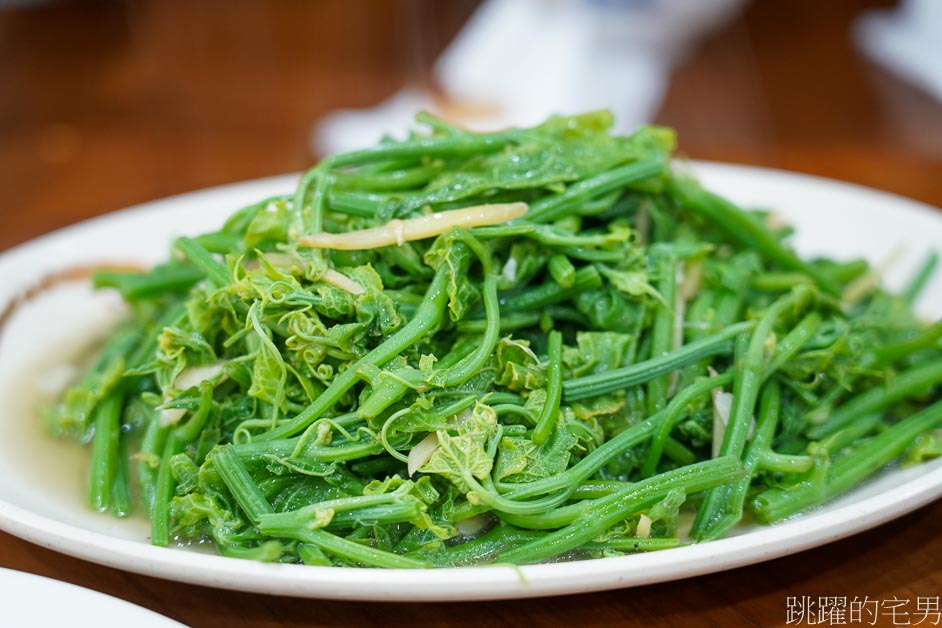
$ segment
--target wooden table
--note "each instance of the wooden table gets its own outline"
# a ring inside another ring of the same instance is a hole
[[[121,2],[115,0],[0,11],[0,188],[3,192],[0,250],[66,224],[135,203],[196,188],[301,169],[312,163],[307,141],[311,123],[333,108],[369,105],[394,92],[406,80],[421,80],[435,55],[474,7],[475,2],[257,2],[197,3],[181,1]],[[852,48],[848,27],[855,10],[882,2],[764,0],[710,38],[679,67],[658,121],[678,128],[683,151],[694,157],[770,165],[858,182],[940,205],[942,201],[942,109],[938,103],[865,62]],[[942,594],[942,502],[866,533],[801,554],[715,575],[621,591],[529,601],[449,604],[370,604],[288,599],[223,591],[148,578],[70,558],[0,533],[0,566],[42,574],[102,591],[196,626],[334,625],[343,623],[509,625],[775,626],[785,624],[787,596],[838,596],[909,600]]]

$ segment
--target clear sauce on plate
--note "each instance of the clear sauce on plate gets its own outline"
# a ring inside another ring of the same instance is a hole
[[[16,504],[70,524],[99,529],[104,518],[112,532],[123,538],[148,541],[149,524],[141,512],[120,519],[107,512],[98,514],[87,504],[90,456],[89,445],[70,439],[51,436],[44,415],[94,355],[102,340],[126,312],[116,295],[93,292],[86,282],[62,285],[24,305],[9,319],[0,336],[0,397],[3,401],[3,411],[0,417],[0,472],[9,468],[21,480],[7,487]]]

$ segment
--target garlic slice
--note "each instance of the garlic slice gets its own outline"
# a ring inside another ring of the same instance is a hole
[[[716,459],[719,455],[728,425],[734,400],[734,395],[721,389],[714,389],[712,394],[714,413],[712,450],[712,457]],[[754,415],[750,419],[747,439],[751,439],[754,433],[756,425],[756,420]]]
[[[321,280],[330,285],[355,295],[363,294],[366,290],[363,286],[339,272],[333,269],[326,269],[321,276]]]
[[[187,411],[186,409],[178,408],[172,408],[170,409],[164,409],[160,411],[160,423],[161,427],[166,427],[177,424],[183,417]]]
[[[455,523],[455,527],[462,536],[475,536],[479,534],[484,527],[488,525],[489,521],[487,517],[481,515],[477,515]]]
[[[197,367],[189,367],[180,372],[175,379],[172,387],[178,391],[184,391],[216,376],[222,371],[225,365],[224,361]],[[164,427],[178,423],[185,415],[188,410],[180,408],[169,408],[160,410],[160,425]],[[165,396],[164,401],[169,401],[172,397]]]
[[[649,538],[651,533],[652,523],[653,523],[649,516],[645,514],[641,514],[636,529],[636,536],[640,538]]]
[[[198,385],[204,381],[216,377],[222,370],[226,362],[217,362],[215,363],[197,367],[190,367],[185,369],[179,373],[174,381],[173,388],[179,391],[184,391],[194,386]]]
[[[408,456],[408,473],[410,477],[429,460],[438,446],[438,440],[437,433],[432,432],[421,441],[413,447]]]
[[[379,227],[341,233],[319,233],[303,236],[299,240],[300,244],[314,248],[340,250],[363,250],[392,245],[401,245],[407,241],[419,240],[437,236],[454,227],[473,227],[499,224],[524,215],[528,209],[528,204],[521,202],[486,204],[460,209],[443,211],[404,220],[394,219]]]
[[[719,389],[715,389],[712,395],[714,414],[712,448],[712,458],[717,458],[724,439],[733,403],[733,394]]]

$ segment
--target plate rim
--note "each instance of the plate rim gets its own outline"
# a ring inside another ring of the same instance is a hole
[[[108,612],[112,620],[119,619],[110,615],[119,609],[123,619],[131,619],[138,625],[173,628],[184,625],[167,616],[119,597],[91,588],[55,578],[19,569],[0,567],[0,583],[6,585],[13,581],[15,586],[32,587],[54,595],[58,598],[64,591],[70,602],[77,598],[89,604],[94,604],[97,610]],[[92,619],[80,613],[78,617],[72,616],[72,621],[84,626],[90,624],[86,620]],[[8,615],[10,611],[9,605],[5,605],[4,614]],[[94,619],[95,624],[100,624],[101,618],[97,615]],[[4,588],[4,592],[9,595],[12,591],[8,588]],[[34,623],[37,619],[52,619],[47,617],[33,618]],[[74,608],[67,612],[74,613]]]

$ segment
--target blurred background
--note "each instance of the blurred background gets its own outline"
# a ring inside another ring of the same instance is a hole
[[[682,152],[690,157],[772,166],[854,181],[942,206],[942,3],[937,0],[700,0],[324,0],[306,2],[299,0],[123,0],[75,1],[0,0],[0,250],[77,220],[155,198],[213,185],[305,169],[324,151],[371,140],[418,106],[429,106],[445,116],[476,127],[528,122],[546,112],[606,105],[614,108],[624,129],[649,120],[677,128]]]

